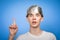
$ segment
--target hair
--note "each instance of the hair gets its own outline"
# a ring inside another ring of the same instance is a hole
[[[28,17],[31,12],[32,9],[35,8],[33,9],[37,8],[39,13],[41,16],[42,17],[43,17],[42,8],[36,5],[34,5],[28,8],[30,9],[27,10],[27,14],[26,17]]]

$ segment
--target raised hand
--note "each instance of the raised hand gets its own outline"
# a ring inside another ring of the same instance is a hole
[[[17,32],[18,28],[16,24],[15,18],[14,20],[13,18],[13,23],[14,24],[10,25],[9,29],[10,31],[10,35],[9,40],[11,39],[12,40]]]

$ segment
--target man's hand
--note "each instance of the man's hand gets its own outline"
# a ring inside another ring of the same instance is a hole
[[[18,28],[16,24],[15,19],[13,19],[13,24],[9,27],[10,33],[9,40],[13,40],[14,37],[17,32]]]

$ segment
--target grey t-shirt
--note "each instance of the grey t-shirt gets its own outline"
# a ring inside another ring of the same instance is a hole
[[[43,31],[41,35],[37,36],[30,33],[31,32],[24,33],[26,34],[21,35],[16,39],[19,40],[56,40],[56,38],[54,34],[49,32]]]

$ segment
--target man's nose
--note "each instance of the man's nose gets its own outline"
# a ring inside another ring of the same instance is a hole
[[[36,18],[37,17],[33,16],[33,20],[36,20]]]

